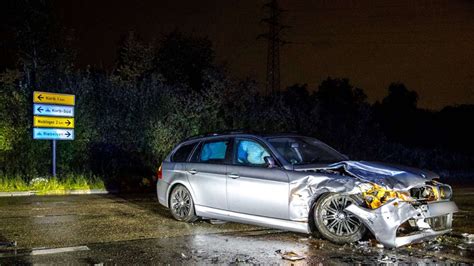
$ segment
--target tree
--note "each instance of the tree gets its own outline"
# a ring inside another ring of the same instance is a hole
[[[10,1],[9,17],[8,24],[5,26],[9,32],[13,32],[15,36],[13,41],[18,55],[18,63],[24,75],[24,80],[28,88],[36,88],[52,87],[57,88],[68,81],[68,75],[72,73],[75,57],[75,52],[72,48],[73,36],[72,31],[60,26],[53,10],[52,2],[48,0],[36,1],[26,0]]]
[[[391,83],[388,89],[388,95],[383,99],[381,104],[376,104],[375,106],[376,116],[379,123],[380,123],[385,134],[390,140],[407,144],[416,144],[416,135],[413,133],[417,131],[417,124],[419,112],[417,108],[418,94],[414,91],[410,90],[402,83]]]
[[[113,76],[112,75],[113,80],[121,82],[123,84],[136,84],[136,81],[141,80],[153,70],[154,54],[154,47],[149,44],[145,44],[134,31],[130,31],[121,41],[119,48],[117,61]]]
[[[174,31],[165,36],[158,51],[157,62],[160,73],[163,75],[168,84],[177,84],[187,86],[197,91],[201,90],[203,87],[203,76],[206,71],[213,68],[214,54],[210,40],[206,38],[186,36],[176,31]]]
[[[396,82],[398,83],[391,83],[388,89],[388,94],[382,101],[382,106],[387,109],[396,110],[405,112],[409,112],[417,109],[418,95],[415,91],[410,90],[402,83]]]
[[[319,115],[319,120],[316,126],[321,137],[336,145],[342,150],[346,150],[353,144],[354,140],[350,136],[355,136],[354,134],[359,126],[357,122],[360,117],[360,110],[363,106],[367,105],[366,101],[367,97],[362,89],[353,87],[347,78],[331,78],[329,77],[321,83],[318,89],[314,94],[318,102],[317,111]]]
[[[342,113],[349,112],[366,102],[367,98],[366,94],[361,90],[363,89],[355,88],[349,83],[349,79],[332,78],[328,77],[327,79],[322,82],[317,91],[315,95],[322,105],[323,109],[333,112],[338,113]]]
[[[315,97],[310,94],[307,88],[307,84],[295,84],[287,88],[287,90],[282,93],[282,98],[286,106],[288,107],[291,114],[293,116],[294,126],[293,130],[302,132],[306,132],[310,130],[312,122],[316,121],[312,115],[312,110],[316,103]]]

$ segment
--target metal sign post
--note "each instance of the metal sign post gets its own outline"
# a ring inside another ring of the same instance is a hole
[[[38,140],[52,140],[52,176],[56,178],[56,168],[57,156],[56,152],[57,148],[57,140],[74,140],[75,136],[74,132],[75,124],[74,117],[75,95],[34,91],[33,96],[33,127],[33,139]]]
[[[55,177],[56,177],[56,141],[54,138],[52,141],[52,176]]]

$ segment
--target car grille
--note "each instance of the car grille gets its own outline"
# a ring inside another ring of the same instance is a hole
[[[426,222],[430,225],[433,230],[438,231],[449,229],[451,228],[451,224],[450,220],[449,215],[445,215],[441,216],[434,217],[428,218],[426,218],[425,221]]]

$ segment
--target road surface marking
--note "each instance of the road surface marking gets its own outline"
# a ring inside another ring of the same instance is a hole
[[[30,254],[31,255],[45,255],[61,253],[69,252],[84,251],[89,251],[90,249],[86,246],[77,246],[73,247],[56,248],[44,249],[40,249],[32,250]]]

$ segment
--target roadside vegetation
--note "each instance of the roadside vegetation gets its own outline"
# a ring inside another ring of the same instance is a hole
[[[33,191],[37,194],[50,194],[48,193],[60,194],[75,190],[105,189],[104,183],[101,179],[94,176],[74,175],[69,175],[63,178],[45,177],[39,177],[31,179],[29,182],[20,176],[12,177],[6,177],[4,176],[0,177],[0,192],[10,192]]]
[[[378,102],[370,103],[363,89],[356,86],[346,77],[326,77],[319,85],[295,84],[271,95],[264,93],[264,85],[250,78],[237,79],[229,75],[225,66],[216,61],[212,44],[207,38],[173,31],[154,42],[146,42],[133,32],[125,33],[118,49],[116,63],[112,69],[78,65],[71,32],[61,27],[47,5],[48,1],[17,1],[17,16],[4,27],[14,36],[5,47],[15,47],[11,54],[17,55],[9,68],[0,70],[0,191],[87,189],[91,187],[115,188],[121,190],[140,190],[153,189],[153,177],[161,161],[176,143],[188,137],[204,133],[240,129],[267,132],[297,132],[320,139],[354,159],[383,161],[430,169],[441,173],[443,178],[472,178],[474,171],[474,128],[467,126],[474,116],[474,105],[449,106],[437,111],[418,108],[418,94],[401,82],[387,83],[386,96]],[[32,95],[35,90],[76,94],[75,125],[75,141],[59,141],[57,168],[60,178],[51,180],[47,183],[30,183],[36,177],[49,177],[51,166],[51,142],[32,139]]]

